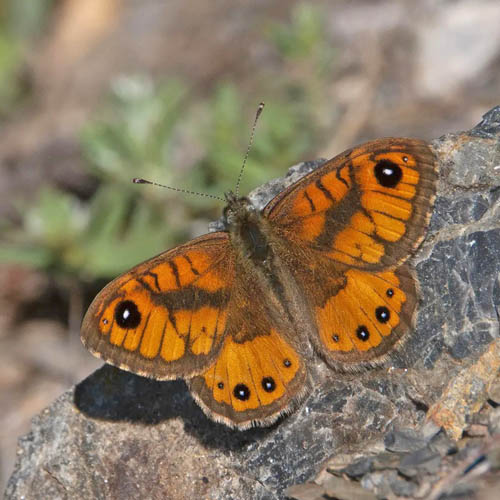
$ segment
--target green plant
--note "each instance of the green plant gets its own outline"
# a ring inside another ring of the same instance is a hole
[[[0,118],[6,116],[22,103],[29,93],[29,88],[24,70],[24,49],[41,30],[54,4],[54,0],[4,0],[0,5]]]
[[[0,259],[21,262],[73,280],[90,280],[113,277],[135,264],[202,231],[208,221],[219,216],[221,204],[212,199],[132,184],[131,178],[142,177],[178,188],[220,196],[229,189],[234,189],[249,138],[252,113],[256,110],[258,99],[243,99],[236,86],[221,82],[208,99],[195,96],[183,82],[174,79],[157,83],[144,76],[127,76],[114,81],[107,103],[85,127],[82,133],[82,146],[90,174],[98,178],[98,188],[89,201],[81,201],[71,194],[45,187],[31,207],[23,207],[22,227],[4,226],[5,243],[0,246]],[[315,107],[310,104],[320,99],[322,90],[327,86],[328,74],[321,65],[331,55],[321,17],[314,8],[302,5],[293,13],[291,25],[271,25],[267,31],[282,57],[284,67],[308,66],[307,75],[298,77],[294,69],[290,75],[273,76],[266,85],[266,108],[260,120],[241,186],[241,193],[246,193],[266,180],[285,173],[285,168],[299,161],[320,142],[323,124]],[[192,220],[201,222],[193,227]]]

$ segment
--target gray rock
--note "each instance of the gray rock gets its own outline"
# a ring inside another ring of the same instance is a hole
[[[421,434],[413,429],[405,428],[407,429],[399,429],[390,431],[384,438],[384,443],[387,450],[395,452],[405,452],[418,450],[424,447],[426,443]]]
[[[374,471],[395,469],[399,466],[401,459],[401,454],[389,452],[385,452],[379,454],[371,459],[372,463],[372,468]]]
[[[493,383],[490,388],[488,392],[489,399],[495,403],[495,404],[500,405],[500,377],[497,377],[497,378]]]
[[[409,454],[403,457],[398,468],[400,473],[407,477],[413,477],[420,473],[434,474],[439,470],[441,463],[441,457],[438,453],[433,451],[429,448],[424,448]]]
[[[429,445],[429,449],[437,453],[443,457],[450,454],[457,452],[457,446],[455,442],[451,439],[443,432],[441,431],[432,439]]]
[[[419,429],[425,422],[427,410],[449,395],[448,386],[463,375],[490,349],[492,364],[496,359],[492,347],[499,337],[500,203],[500,108],[494,108],[472,132],[446,135],[433,143],[442,163],[438,196],[428,236],[414,259],[423,294],[415,330],[403,348],[388,359],[389,370],[382,368],[359,374],[338,374],[326,368],[320,361],[313,367],[315,384],[307,400],[295,413],[267,429],[252,429],[241,433],[209,421],[192,400],[183,382],[154,382],[105,365],[34,418],[31,432],[20,439],[16,466],[6,490],[6,499],[31,498],[204,498],[281,499],[287,487],[312,479],[328,458],[340,453],[367,456],[383,442],[402,443],[393,429]],[[414,485],[393,471],[365,473],[360,484],[374,488],[378,495],[413,492]],[[478,370],[472,387],[470,414],[491,384],[492,369]],[[287,182],[281,179],[261,188],[254,197],[264,200],[266,191],[271,196]],[[294,169],[305,170],[315,163]],[[424,444],[432,437],[422,437]]]
[[[355,478],[360,477],[368,472],[372,470],[373,463],[372,459],[367,457],[362,459],[358,460],[344,468],[342,472],[351,477]]]
[[[399,476],[393,475],[390,479],[390,486],[393,493],[398,496],[407,497],[413,497],[418,488],[418,485]]]
[[[500,434],[500,407],[496,408],[490,412],[489,416],[488,429],[489,433],[493,436],[499,436]]]

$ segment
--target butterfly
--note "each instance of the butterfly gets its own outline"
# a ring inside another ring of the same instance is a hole
[[[247,198],[228,193],[223,214],[224,231],[212,232],[169,250],[137,266],[108,284],[95,298],[84,318],[81,331],[82,341],[91,352],[119,368],[159,380],[185,378],[194,399],[211,419],[239,429],[269,425],[298,406],[310,388],[311,354],[320,356],[332,369],[356,372],[381,363],[411,331],[418,298],[418,283],[411,268],[406,262],[424,238],[435,198],[438,173],[436,157],[427,142],[404,138],[389,138],[372,141],[349,150],[328,161],[281,192],[260,211]]]

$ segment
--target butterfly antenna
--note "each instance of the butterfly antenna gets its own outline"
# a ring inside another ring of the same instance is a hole
[[[251,134],[247,149],[243,162],[242,166],[239,173],[235,190],[236,197],[240,196],[239,195],[239,189],[243,173],[249,154],[250,150],[252,146],[256,128],[257,123],[260,116],[264,108],[265,104],[261,102],[258,107],[256,113],[252,128]]]
[[[213,199],[216,199],[220,201],[225,202],[223,198],[215,195],[204,193],[177,188],[150,181],[142,178],[134,178],[131,182],[138,184],[147,184],[156,186],[172,190],[181,193],[206,197]]]

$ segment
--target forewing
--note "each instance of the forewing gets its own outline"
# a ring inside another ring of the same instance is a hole
[[[227,233],[212,233],[170,250],[135,267],[106,286],[94,300],[84,318],[81,331],[81,337],[84,344],[90,351],[107,362],[131,372],[161,380],[192,376],[201,372],[211,364],[222,346],[228,311],[228,305],[234,280],[234,261]]]
[[[428,144],[420,140],[387,138],[371,142],[345,152],[329,161],[278,195],[264,208],[264,215],[269,218],[282,238],[290,240],[298,247],[319,250],[325,257],[349,266],[376,270],[397,266],[407,259],[419,244],[427,227],[435,196],[437,177],[436,159]]]

